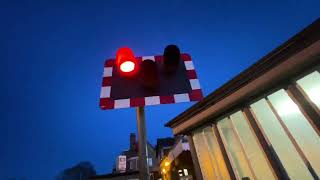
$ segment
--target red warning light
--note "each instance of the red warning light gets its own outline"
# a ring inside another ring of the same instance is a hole
[[[130,48],[126,47],[123,47],[118,50],[116,54],[116,64],[119,69],[121,74],[123,75],[130,76],[135,74],[138,70],[138,63],[134,56],[133,52]]]
[[[123,62],[120,66],[120,70],[123,72],[130,72],[134,70],[135,66],[135,64],[131,61],[127,61]]]

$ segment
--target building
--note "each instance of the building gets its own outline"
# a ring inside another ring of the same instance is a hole
[[[128,150],[122,151],[118,157],[116,159],[116,167],[114,168],[112,173],[108,174],[95,176],[90,179],[95,180],[117,180],[138,179],[139,177],[139,162],[138,147],[138,143],[136,139],[136,135],[133,133],[130,134],[129,148]],[[147,144],[148,150],[147,149],[148,155],[148,165],[149,163],[150,173],[151,179],[156,179],[153,177],[158,176],[158,163],[156,157],[156,152],[153,146],[148,142]]]
[[[133,171],[129,172],[117,173],[112,173],[103,175],[99,175],[97,176],[91,177],[91,180],[139,180],[139,171]]]
[[[320,76],[320,21],[319,19],[261,59],[253,65],[188,109],[166,124],[166,126],[172,128],[175,135],[187,135],[189,140],[191,153],[197,179],[265,179],[269,180],[276,179],[320,179],[320,173]]]
[[[160,163],[162,159],[166,157],[168,154],[170,150],[171,150],[175,143],[175,138],[169,137],[165,138],[159,138],[157,139],[156,152],[156,157],[158,162]]]
[[[190,151],[190,147],[187,138],[184,136],[177,136],[176,140],[174,144],[170,150],[162,159],[160,163],[160,167],[162,178],[164,180],[190,180],[195,179],[195,174],[194,172],[192,159]]]
[[[122,152],[119,156],[116,162],[118,162],[115,164],[119,164],[119,161],[122,159],[119,157],[125,157],[126,161],[126,166],[125,170],[119,170],[119,166],[117,167],[116,168],[116,172],[120,172],[137,171],[139,170],[139,162],[138,147],[138,143],[136,140],[136,135],[133,133],[131,133],[130,136],[130,145],[129,149]],[[157,164],[155,155],[156,153],[154,148],[149,142],[147,143],[148,149],[148,162],[149,166],[151,169]]]

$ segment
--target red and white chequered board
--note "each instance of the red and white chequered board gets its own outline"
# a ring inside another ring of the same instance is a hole
[[[195,69],[190,55],[186,54],[181,54],[181,58],[184,62],[187,74],[191,87],[192,91],[188,93],[168,95],[166,96],[155,96],[134,98],[122,99],[114,99],[110,98],[112,85],[112,76],[115,59],[109,59],[105,61],[104,68],[102,85],[100,97],[100,108],[104,110],[108,109],[127,108],[133,107],[153,105],[166,104],[178,103],[182,102],[199,101],[203,99],[203,96],[199,81],[197,77]],[[162,61],[163,56],[144,56],[136,58],[138,61],[142,61],[148,59],[155,61]]]

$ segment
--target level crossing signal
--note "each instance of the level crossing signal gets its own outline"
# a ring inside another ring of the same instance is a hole
[[[200,101],[203,97],[199,81],[197,77],[193,62],[189,54],[181,53],[179,48],[175,45],[168,45],[164,50],[163,55],[149,56],[136,57],[131,49],[127,47],[119,48],[114,59],[109,59],[105,62],[103,79],[100,100],[100,107],[103,109],[125,108],[150,105],[165,104],[194,101]]]

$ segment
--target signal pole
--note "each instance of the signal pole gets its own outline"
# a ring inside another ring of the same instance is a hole
[[[148,157],[147,138],[146,132],[145,113],[143,105],[142,107],[137,107],[137,120],[138,134],[139,158],[139,175],[141,180],[150,180],[149,171],[148,161]]]

